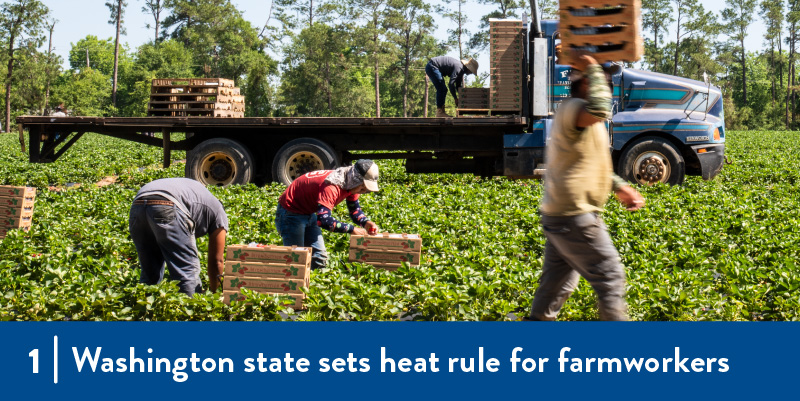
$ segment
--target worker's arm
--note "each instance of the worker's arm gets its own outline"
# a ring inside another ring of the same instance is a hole
[[[375,234],[378,230],[378,226],[368,218],[361,208],[358,200],[351,201],[347,200],[347,205],[351,218],[355,223],[364,228],[371,234]]]
[[[583,55],[578,60],[573,68],[582,71],[587,81],[586,106],[579,112],[575,123],[577,128],[581,129],[596,123],[605,121],[610,117],[612,94],[609,88],[605,73],[600,65],[591,56]]]
[[[346,202],[350,216],[351,220],[358,225],[362,227],[370,220],[366,215],[361,208],[358,200],[351,201],[347,200]]]
[[[216,292],[220,281],[219,276],[224,272],[224,251],[227,231],[221,227],[209,233],[208,258],[208,268],[209,286],[211,293]]]
[[[628,182],[612,172],[611,176],[612,182],[612,190],[615,194],[618,200],[625,206],[627,210],[632,211],[637,210],[644,206],[645,202],[643,196],[634,188],[629,185]]]
[[[349,224],[341,222],[333,217],[331,209],[321,204],[318,204],[317,215],[317,222],[318,226],[332,232],[356,234],[359,235],[366,235],[367,233],[365,229]]]
[[[461,86],[461,82],[459,79],[459,74],[456,68],[452,74],[449,79],[448,86],[451,93],[454,99],[456,107],[458,107],[459,101],[457,93],[458,88]]]

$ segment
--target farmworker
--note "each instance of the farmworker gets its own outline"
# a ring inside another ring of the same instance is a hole
[[[275,224],[285,246],[304,246],[312,248],[311,269],[324,268],[327,262],[327,254],[320,227],[333,232],[361,235],[374,234],[378,232],[378,226],[368,218],[362,210],[359,201],[359,195],[378,191],[378,182],[379,172],[378,165],[371,160],[361,159],[353,165],[332,170],[321,170],[310,172],[295,179],[280,196],[277,208]],[[332,215],[332,210],[345,199],[351,220],[358,226],[338,221]]]
[[[190,296],[203,291],[200,278],[201,267],[196,242],[196,237],[208,235],[208,269],[209,287],[212,292],[216,292],[224,266],[223,254],[228,226],[228,219],[220,201],[212,195],[204,185],[195,180],[184,178],[167,178],[153,181],[143,186],[138,192],[130,209],[129,230],[137,251],[141,268],[140,283],[155,285],[162,281],[165,263],[169,273],[170,279],[178,281],[180,291]]]
[[[64,110],[63,104],[59,104],[61,105],[56,106],[54,111],[51,114],[51,116],[56,117],[66,117],[66,113],[62,110]]]
[[[61,105],[56,106],[54,111],[50,114],[50,116],[57,117],[65,117],[67,116],[65,112],[64,113],[64,108],[63,104],[59,104]],[[61,133],[59,132],[55,132],[54,135],[54,139],[57,140],[61,137]]]
[[[478,62],[471,58],[468,60],[459,60],[455,58],[447,56],[433,57],[426,66],[425,70],[427,75],[433,84],[437,91],[436,100],[437,108],[436,117],[450,117],[445,110],[445,104],[448,87],[455,101],[456,107],[459,107],[459,100],[457,94],[457,89],[463,86],[463,81],[464,75],[477,74],[478,66]],[[444,82],[444,76],[450,77],[447,86]]]
[[[554,320],[565,302],[577,286],[581,276],[587,280],[598,296],[599,318],[603,320],[627,320],[627,305],[625,299],[625,270],[600,215],[607,200],[609,192],[613,190],[620,202],[631,212],[644,206],[643,196],[613,172],[605,121],[609,118],[612,98],[610,75],[614,73],[615,66],[601,67],[592,56],[583,54],[578,57],[570,77],[572,98],[562,104],[555,115],[551,136],[546,147],[546,171],[544,181],[544,196],[540,206],[541,222],[546,239],[542,275],[532,303],[530,315],[522,320]]]

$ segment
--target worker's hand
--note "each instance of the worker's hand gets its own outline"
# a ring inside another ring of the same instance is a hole
[[[364,227],[370,235],[376,235],[379,231],[377,224],[372,221],[367,221]]]
[[[352,235],[359,235],[364,236],[368,235],[368,231],[363,228],[359,227],[355,227],[352,233]]]
[[[575,61],[572,67],[577,70],[582,71],[586,71],[589,65],[598,64],[595,58],[587,53],[583,52],[574,57]]]
[[[619,188],[615,193],[620,202],[625,206],[628,211],[634,211],[644,207],[645,201],[641,194],[635,189],[630,186],[626,185]]]

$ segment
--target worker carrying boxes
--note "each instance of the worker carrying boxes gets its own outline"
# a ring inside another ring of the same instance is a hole
[[[311,248],[291,246],[259,245],[252,246],[244,245],[228,245],[223,282],[223,300],[227,305],[234,301],[246,300],[245,295],[241,293],[241,288],[246,288],[255,292],[280,296],[283,304],[294,309],[303,309],[303,302],[306,298],[302,288],[308,288],[310,284],[311,258]]]
[[[17,229],[21,229],[26,231],[31,227],[36,192],[36,188],[15,186],[0,186],[0,239],[5,238],[10,230]]]
[[[351,235],[350,242],[349,261],[366,263],[384,269],[395,270],[405,262],[412,266],[420,265],[422,240],[418,234],[405,234],[383,233],[378,235]]]

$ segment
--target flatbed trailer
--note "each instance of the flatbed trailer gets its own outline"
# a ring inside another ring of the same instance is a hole
[[[172,150],[187,150],[186,176],[210,185],[280,182],[287,184],[306,172],[337,167],[358,158],[385,159],[405,159],[406,170],[411,173],[470,173],[482,176],[536,177],[542,169],[546,144],[558,106],[570,96],[570,66],[558,63],[557,50],[560,40],[559,20],[538,20],[536,1],[531,0],[532,22],[512,21],[513,26],[523,26],[524,45],[508,54],[515,54],[511,64],[519,64],[520,77],[510,77],[520,87],[510,91],[520,100],[513,110],[495,108],[463,110],[458,118],[448,118],[246,117],[54,117],[18,116],[21,142],[28,132],[30,162],[51,162],[56,160],[87,131],[164,148],[164,165],[168,167]],[[722,92],[705,78],[703,82],[619,66],[610,78],[613,83],[612,118],[606,121],[609,135],[609,145],[615,172],[627,180],[644,185],[682,183],[686,175],[694,175],[710,181],[721,171],[725,160],[725,130]],[[172,141],[172,133],[185,133],[185,139]]]
[[[42,163],[57,161],[84,133],[91,132],[164,148],[164,166],[169,167],[172,150],[187,150],[186,176],[211,185],[221,185],[276,181],[286,183],[308,171],[333,168],[356,158],[389,159],[406,159],[406,169],[413,173],[471,173],[483,176],[505,175],[532,176],[536,162],[532,159],[520,164],[520,154],[505,151],[504,139],[507,135],[522,134],[528,127],[528,120],[523,116],[454,118],[361,118],[289,117],[271,118],[153,117],[64,117],[22,116],[17,118],[21,145],[25,151],[24,135],[27,131],[29,162]],[[172,133],[185,133],[185,139],[172,141]],[[153,133],[160,133],[161,138],[154,137]],[[537,159],[543,157],[540,149]]]

